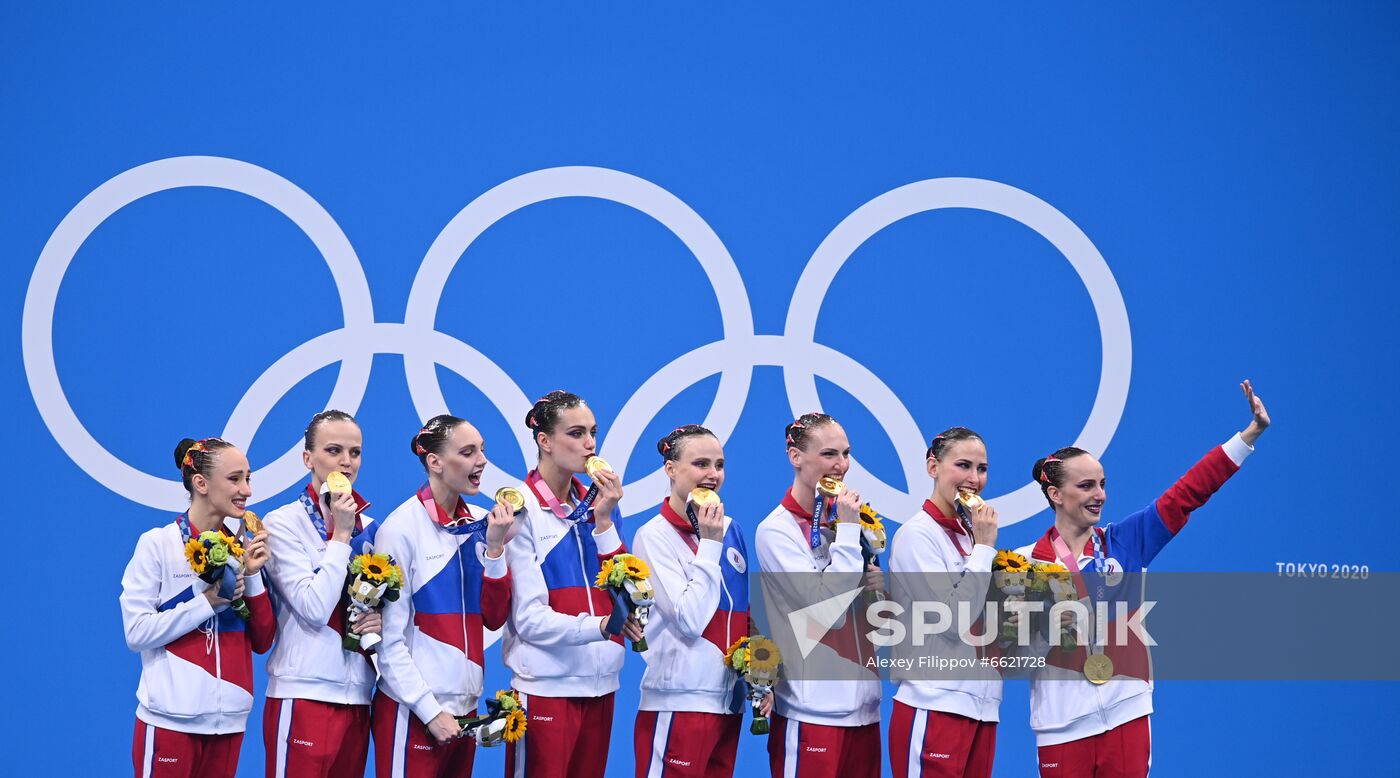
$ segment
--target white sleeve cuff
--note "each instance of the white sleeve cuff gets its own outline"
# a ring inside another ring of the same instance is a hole
[[[485,577],[495,579],[499,579],[505,577],[508,571],[505,552],[503,548],[501,556],[497,558],[491,558],[488,553],[483,550],[481,558],[484,570]]]
[[[414,713],[425,726],[435,718],[443,709],[431,692],[427,692],[416,704],[410,706]]]
[[[261,570],[259,573],[250,575],[244,577],[244,596],[248,597],[261,595],[266,592],[266,588]]]
[[[342,567],[348,567],[352,551],[350,545],[334,540],[328,541],[321,562],[321,566]]]
[[[1253,453],[1254,447],[1247,444],[1243,441],[1241,434],[1237,433],[1230,439],[1222,444],[1222,448],[1226,454],[1237,467],[1242,465],[1245,459]]]
[[[695,563],[706,563],[718,566],[723,547],[722,542],[706,539],[701,539],[698,544]]]
[[[605,531],[600,531],[595,528],[593,532],[593,537],[595,541],[599,554],[606,555],[619,551],[622,546],[620,535],[615,522]]]
[[[837,524],[836,537],[834,543],[838,545],[859,546],[861,536],[862,528],[860,524],[856,522],[841,522]]]
[[[965,567],[966,571],[983,573],[990,572],[997,550],[993,547],[976,543],[967,559]]]

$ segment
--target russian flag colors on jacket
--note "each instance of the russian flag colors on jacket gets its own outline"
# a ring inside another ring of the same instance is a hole
[[[597,533],[591,518],[574,524],[550,512],[528,481],[517,487],[525,499],[523,514],[517,520],[518,532],[506,545],[512,572],[512,610],[501,644],[505,663],[513,673],[512,688],[533,695],[548,697],[597,697],[616,691],[625,653],[621,637],[604,638],[599,620],[612,612],[612,601],[606,593],[593,587],[603,559],[625,551],[618,529],[619,514],[614,510],[612,528]],[[578,479],[572,479],[577,498],[584,494],[584,487]]]
[[[330,522],[323,522],[328,531],[324,535],[312,520],[300,498],[265,515],[263,519],[268,535],[270,558],[265,567],[278,619],[278,639],[267,661],[267,697],[308,699],[337,704],[368,705],[373,697],[376,673],[365,655],[342,648],[346,617],[346,582],[348,566],[353,555],[372,552],[380,524],[361,514],[357,518],[357,530],[348,544],[329,540]],[[319,515],[319,495],[308,485],[306,492]],[[356,492],[357,511],[363,512],[369,504]]]
[[[141,652],[142,671],[137,692],[137,718],[151,726],[192,734],[226,734],[243,732],[253,703],[252,651],[266,652],[275,635],[275,619],[261,576],[246,577],[244,597],[252,617],[246,622],[229,606],[215,613],[204,593],[210,586],[196,576],[184,554],[185,539],[174,521],[142,533],[123,577],[120,600],[126,643],[131,650]],[[237,523],[226,519],[224,530],[229,536],[237,533]]]
[[[1114,678],[1102,686],[1093,685],[1081,674],[1086,655],[1084,648],[1068,651],[1055,647],[1049,650],[1045,666],[1034,673],[1031,684],[1031,724],[1040,747],[1091,737],[1152,713],[1149,652],[1132,631],[1127,631],[1130,641],[1125,647],[1109,643],[1104,650],[1113,663]],[[1142,576],[1131,574],[1144,572],[1163,547],[1184,527],[1192,511],[1200,507],[1236,472],[1253,450],[1238,434],[1210,451],[1157,500],[1119,522],[1093,530],[1102,544],[1106,567],[1103,578],[1109,601],[1128,601],[1130,616],[1142,604]],[[1029,559],[1046,562],[1058,561],[1050,531],[1036,542],[1017,550]],[[1093,569],[1094,552],[1092,538],[1079,553],[1080,569]]]
[[[809,658],[784,651],[783,663],[788,672],[783,682],[774,686],[776,714],[805,723],[847,727],[862,726],[880,722],[881,682],[873,670],[867,670],[866,660],[875,653],[866,636],[871,627],[865,621],[863,603],[857,600],[847,614],[823,635]],[[755,545],[769,614],[788,613],[793,603],[810,604],[845,593],[859,586],[865,569],[860,542],[861,528],[857,522],[839,523],[833,540],[831,532],[823,529],[819,547],[811,548],[808,534],[812,515],[803,510],[789,492],[778,506],[757,527]],[[817,672],[829,672],[841,660],[868,671],[858,680],[801,679],[803,663],[825,668]]]
[[[375,538],[376,551],[391,555],[403,572],[403,589],[398,600],[383,605],[383,642],[376,648],[381,676],[379,689],[395,701],[408,706],[422,723],[429,722],[444,710],[455,716],[474,715],[482,691],[484,629],[500,629],[510,608],[511,580],[505,556],[492,560],[485,556],[486,543],[479,533],[454,535],[430,516],[417,494],[405,501],[384,520]],[[459,513],[479,519],[486,514],[459,501]]]
[[[737,674],[724,663],[724,652],[738,639],[749,634],[748,554],[741,526],[726,516],[722,542],[697,538],[687,518],[681,517],[664,501],[659,513],[638,530],[633,540],[633,553],[648,563],[657,598],[645,630],[649,649],[641,655],[647,663],[641,683],[640,711],[687,711],[722,714],[739,712],[745,695]]]

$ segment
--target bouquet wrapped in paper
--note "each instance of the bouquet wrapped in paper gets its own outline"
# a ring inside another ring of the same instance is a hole
[[[353,630],[354,623],[361,617],[380,607],[383,603],[397,601],[403,583],[402,572],[389,554],[360,554],[352,559],[348,569],[347,588],[348,599],[346,617],[347,622],[342,644],[346,650],[371,649],[382,640],[378,634],[358,635]]]
[[[1046,611],[1056,603],[1079,599],[1071,572],[1061,564],[1050,562],[1037,562],[1032,565],[1030,576],[1029,590],[1037,597],[1046,603]],[[1078,644],[1073,630],[1065,629],[1060,634],[1060,647],[1065,650],[1073,650]],[[1047,632],[1053,631],[1054,625],[1047,624]]]
[[[518,741],[524,735],[527,724],[527,712],[520,702],[517,693],[513,690],[503,690],[497,692],[494,698],[486,700],[487,713],[481,716],[471,717],[459,717],[457,721],[462,730],[462,737],[472,737],[479,746],[490,747]]]
[[[202,581],[218,586],[219,596],[230,601],[231,606],[243,620],[248,620],[251,614],[243,597],[234,598],[234,594],[242,568],[241,560],[244,550],[236,538],[217,531],[205,531],[187,541],[184,552],[191,568]]]
[[[747,698],[751,704],[754,719],[750,727],[751,734],[762,735],[769,733],[769,719],[760,712],[762,701],[773,689],[778,680],[778,675],[781,664],[781,655],[776,644],[763,635],[739,638],[726,652],[724,658],[725,664],[735,670],[746,683],[748,690]]]
[[[992,585],[1002,594],[1002,603],[1026,601],[1026,596],[1030,571],[1030,565],[1024,556],[1012,550],[999,550],[995,556],[992,567]],[[998,637],[1003,640],[1016,640],[1016,627],[1003,620]]]
[[[612,635],[621,634],[627,616],[634,615],[644,629],[648,621],[650,608],[655,602],[655,591],[649,580],[649,569],[645,561],[631,554],[622,553],[605,560],[595,582],[595,587],[606,591],[613,600],[613,611],[606,629]],[[644,636],[632,643],[633,652],[647,651],[646,640]]]

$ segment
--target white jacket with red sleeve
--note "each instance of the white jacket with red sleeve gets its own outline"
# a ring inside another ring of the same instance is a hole
[[[1128,629],[1129,644],[1119,646],[1110,641],[1104,652],[1113,663],[1114,677],[1102,686],[1090,683],[1081,672],[1087,655],[1084,648],[1065,650],[1056,646],[1048,651],[1045,666],[1035,672],[1031,682],[1031,723],[1039,746],[1053,745],[1091,737],[1153,712],[1150,652]],[[1156,500],[1118,522],[1093,530],[1102,546],[1107,568],[1104,579],[1108,598],[1117,599],[1114,589],[1121,589],[1138,602],[1128,604],[1130,618],[1141,604],[1141,575],[1164,546],[1184,527],[1193,511],[1203,505],[1236,472],[1253,450],[1238,434],[1210,451]],[[1058,562],[1050,531],[1036,542],[1017,550],[1033,562]],[[1095,562],[1092,538],[1079,552],[1077,563],[1081,570],[1091,568]],[[1110,614],[1109,636],[1118,630]]]
[[[619,687],[619,675],[625,653],[621,636],[606,638],[600,628],[601,619],[613,611],[609,594],[593,587],[603,559],[625,551],[616,522],[605,532],[597,532],[591,517],[575,524],[558,517],[545,506],[528,481],[518,487],[525,500],[524,514],[517,519],[518,533],[507,543],[506,552],[512,571],[512,611],[503,636],[503,658],[513,674],[512,688],[527,694],[549,697],[597,697],[614,692]],[[574,478],[572,488],[580,499],[585,490],[581,482]]]
[[[485,555],[486,543],[479,534],[453,534],[431,517],[418,494],[398,506],[382,523],[375,539],[375,551],[390,555],[402,571],[403,585],[399,598],[382,606],[382,642],[376,648],[381,676],[380,690],[409,709],[425,724],[444,710],[454,716],[474,715],[483,689],[484,630],[499,629],[510,609],[511,577],[504,554],[494,560]],[[461,502],[453,515],[470,520],[484,518],[485,512]]]
[[[142,670],[137,693],[137,718],[152,726],[191,734],[225,734],[243,732],[253,703],[252,651],[265,652],[274,639],[276,624],[261,575],[244,577],[244,598],[252,616],[246,623],[230,606],[222,606],[216,613],[203,593],[212,586],[198,578],[185,555],[185,538],[176,522],[170,522],[142,534],[123,575],[120,602],[127,647],[141,654]],[[226,519],[224,530],[230,536],[238,531],[236,520]]]

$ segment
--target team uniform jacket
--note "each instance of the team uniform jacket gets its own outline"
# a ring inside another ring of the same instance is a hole
[[[748,635],[749,601],[746,545],[741,527],[725,516],[723,540],[698,539],[687,518],[679,515],[663,500],[660,513],[638,530],[633,541],[633,553],[648,563],[656,596],[645,631],[649,650],[642,655],[648,663],[641,684],[640,711],[689,711],[721,714],[739,712],[744,695],[738,676],[724,661],[724,653],[738,639]]]
[[[526,505],[518,521],[519,532],[506,546],[512,572],[512,612],[503,637],[503,658],[513,674],[513,689],[533,695],[548,697],[597,697],[616,691],[624,655],[621,636],[606,640],[600,629],[600,618],[612,613],[612,602],[607,593],[593,587],[603,559],[627,551],[619,536],[616,510],[613,526],[601,534],[595,530],[591,517],[574,525],[554,515],[527,482],[518,486]],[[573,479],[576,500],[585,492],[579,479]]]
[[[509,612],[511,579],[505,556],[493,560],[485,557],[486,543],[480,533],[454,535],[438,524],[415,494],[393,511],[382,523],[374,541],[377,552],[390,554],[402,571],[404,580],[399,599],[382,606],[382,642],[376,647],[381,675],[380,687],[390,698],[408,707],[425,725],[444,710],[455,716],[475,715],[483,683],[483,629],[499,629]],[[460,506],[473,519],[483,518],[486,513],[461,501]]]
[[[807,605],[851,591],[861,584],[864,570],[859,523],[839,523],[833,540],[831,532],[822,530],[820,547],[812,549],[809,542],[810,514],[803,510],[789,492],[756,530],[756,551],[770,613],[785,614],[797,604]],[[799,653],[784,652],[783,661],[788,671],[786,679],[774,687],[776,712],[781,716],[812,724],[852,727],[880,722],[880,681],[874,673],[862,670],[874,652],[864,634],[869,628],[862,618],[864,606],[858,598],[853,609],[829,630],[807,660],[829,671],[843,659],[854,665],[850,679],[798,680],[804,660]]]
[[[955,518],[946,516],[929,500],[922,509],[897,530],[892,540],[889,562],[892,596],[911,613],[910,602],[942,602],[956,615],[960,601],[972,603],[971,614],[979,613],[985,602],[991,578],[990,573],[996,549],[975,543]],[[1002,688],[1001,676],[995,668],[977,668],[978,650],[955,635],[954,629],[926,638],[934,643],[906,649],[916,654],[965,659],[972,669],[959,671],[956,677],[928,679],[929,671],[916,669],[894,675],[898,683],[895,699],[911,707],[950,713],[985,722],[998,722]]]
[[[1068,651],[1056,646],[1047,653],[1046,664],[1031,677],[1031,722],[1039,746],[1049,746],[1090,737],[1152,713],[1149,651],[1128,630],[1130,642],[1125,646],[1108,645],[1103,649],[1114,665],[1114,678],[1101,686],[1092,685],[1081,673],[1087,654],[1083,647]],[[1238,434],[1224,444],[1211,450],[1157,500],[1113,525],[1093,529],[1102,543],[1108,569],[1104,578],[1108,600],[1128,600],[1131,614],[1142,604],[1142,573],[1170,539],[1184,527],[1192,511],[1204,504],[1236,471],[1253,450]],[[1017,550],[1031,561],[1049,562],[1058,561],[1049,531],[1035,543]],[[1091,539],[1080,552],[1078,563],[1082,570],[1092,568],[1094,553]],[[1110,620],[1109,635],[1117,631]]]
[[[308,699],[337,704],[369,705],[375,685],[375,670],[363,654],[342,649],[346,614],[346,583],[351,556],[371,552],[379,524],[362,515],[356,517],[359,530],[348,544],[329,540],[312,522],[300,499],[269,512],[264,518],[271,557],[265,567],[278,617],[278,639],[267,662],[268,697]],[[309,484],[306,491],[320,513],[319,496]],[[362,511],[369,505],[356,493],[357,511]],[[324,520],[329,534],[334,523]]]
[[[204,593],[211,586],[197,578],[184,554],[185,541],[178,525],[172,521],[142,534],[123,576],[123,589],[120,599],[126,643],[131,650],[141,652],[142,671],[138,689],[137,718],[151,726],[191,734],[226,734],[243,732],[253,701],[252,651],[266,652],[275,635],[275,620],[261,576],[246,577],[244,597],[252,618],[245,623],[230,606],[215,613]],[[226,518],[224,530],[229,536],[237,532],[238,522]]]

